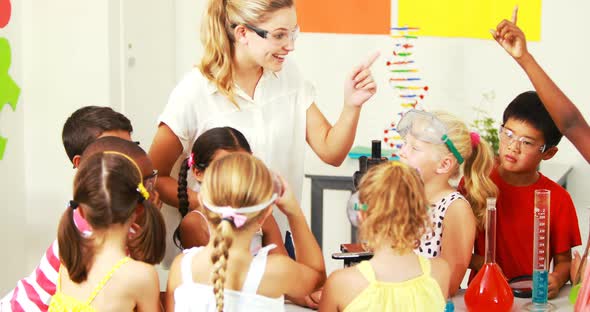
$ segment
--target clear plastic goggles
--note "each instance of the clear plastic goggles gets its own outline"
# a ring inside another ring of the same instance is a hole
[[[412,109],[405,113],[396,126],[397,131],[404,140],[409,133],[418,140],[434,144],[445,144],[461,165],[464,161],[464,159],[458,151],[448,136],[446,126],[434,115],[428,112]]]

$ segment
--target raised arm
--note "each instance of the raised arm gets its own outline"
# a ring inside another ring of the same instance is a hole
[[[590,144],[585,144],[584,140],[590,135],[590,127],[578,109],[552,80],[534,58],[528,51],[525,36],[521,29],[516,26],[518,7],[516,7],[513,14],[512,21],[504,20],[498,24],[497,28],[491,32],[495,40],[512,56],[525,72],[529,78],[537,92],[541,100],[559,129],[574,145],[586,160],[590,163]]]
[[[281,179],[285,189],[283,195],[277,200],[276,204],[279,208],[287,217],[293,235],[296,257],[296,263],[287,256],[282,256],[277,259],[277,267],[280,267],[286,277],[283,284],[286,295],[297,298],[305,296],[318,289],[324,282],[326,278],[324,259],[322,252],[306,221],[305,217],[293,193],[286,183],[285,179]]]
[[[335,166],[339,166],[343,162],[351,148],[355,137],[359,118],[362,105],[376,93],[376,85],[372,78],[370,68],[379,55],[379,53],[375,53],[368,58],[365,62],[355,68],[346,80],[344,87],[344,106],[337,122],[332,126],[327,120],[318,108],[315,103],[308,108],[306,114],[306,139],[313,151],[325,162]]]

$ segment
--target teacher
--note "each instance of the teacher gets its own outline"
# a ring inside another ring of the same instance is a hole
[[[371,75],[370,67],[379,54],[374,54],[362,64],[354,68],[344,82],[344,102],[341,114],[335,124],[331,125],[315,104],[316,93],[312,85],[306,81],[288,56],[294,49],[294,44],[299,32],[295,7],[292,0],[209,0],[201,29],[201,40],[204,46],[204,54],[198,67],[188,73],[173,90],[166,106],[158,121],[158,129],[148,154],[159,173],[157,188],[163,202],[178,208],[177,190],[178,184],[171,170],[187,157],[193,143],[199,135],[210,128],[226,126],[232,127],[243,133],[250,144],[255,155],[264,161],[270,168],[284,177],[292,187],[294,193],[300,198],[304,173],[305,141],[323,162],[336,166],[343,162],[353,143],[362,105],[376,92],[376,85]],[[195,192],[189,192],[189,209],[198,209],[198,201]],[[287,224],[282,215],[276,217],[283,234]]]

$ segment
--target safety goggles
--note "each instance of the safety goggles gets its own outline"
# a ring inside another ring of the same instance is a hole
[[[154,169],[150,175],[144,177],[143,179],[143,183],[145,187],[148,192],[153,192],[155,189],[156,184],[158,175],[158,170]]]
[[[296,40],[300,33],[300,29],[298,25],[294,30],[291,31],[283,29],[278,29],[271,31],[265,30],[249,24],[244,24],[245,27],[251,30],[256,33],[260,37],[268,40],[274,44],[282,46],[282,45],[286,45]]]
[[[396,126],[397,131],[404,140],[409,133],[418,140],[434,144],[444,144],[455,157],[460,165],[463,163],[464,159],[459,152],[447,134],[448,132],[447,127],[433,114],[423,111],[412,109],[405,113]]]

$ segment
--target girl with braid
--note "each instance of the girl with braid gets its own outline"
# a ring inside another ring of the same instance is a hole
[[[205,173],[198,199],[212,228],[211,236],[207,246],[189,249],[177,257],[172,264],[169,276],[166,301],[166,311],[284,311],[284,296],[300,298],[311,293],[322,285],[325,279],[325,270],[322,252],[309,228],[304,215],[292,191],[286,182],[281,178],[281,187],[277,188],[270,171],[260,160],[246,153],[232,153],[212,162]],[[279,254],[267,255],[274,245],[265,246],[253,257],[250,252],[250,243],[258,229],[271,214],[273,203],[286,215],[293,233],[297,262],[287,256]]]
[[[252,153],[250,146],[242,133],[232,127],[219,127],[208,130],[198,137],[194,143],[189,157],[182,162],[178,180],[178,193],[179,211],[182,217],[180,224],[174,233],[174,242],[177,247],[185,249],[207,245],[210,235],[210,226],[205,216],[201,211],[202,207],[189,211],[189,192],[196,194],[202,182],[205,171],[212,161],[230,153]],[[262,247],[273,243],[278,246],[270,253],[279,252],[286,255],[287,253],[282,242],[279,229],[272,214],[257,232],[252,241],[250,249],[253,255]],[[192,190],[188,185],[189,174],[193,176],[197,183]]]

